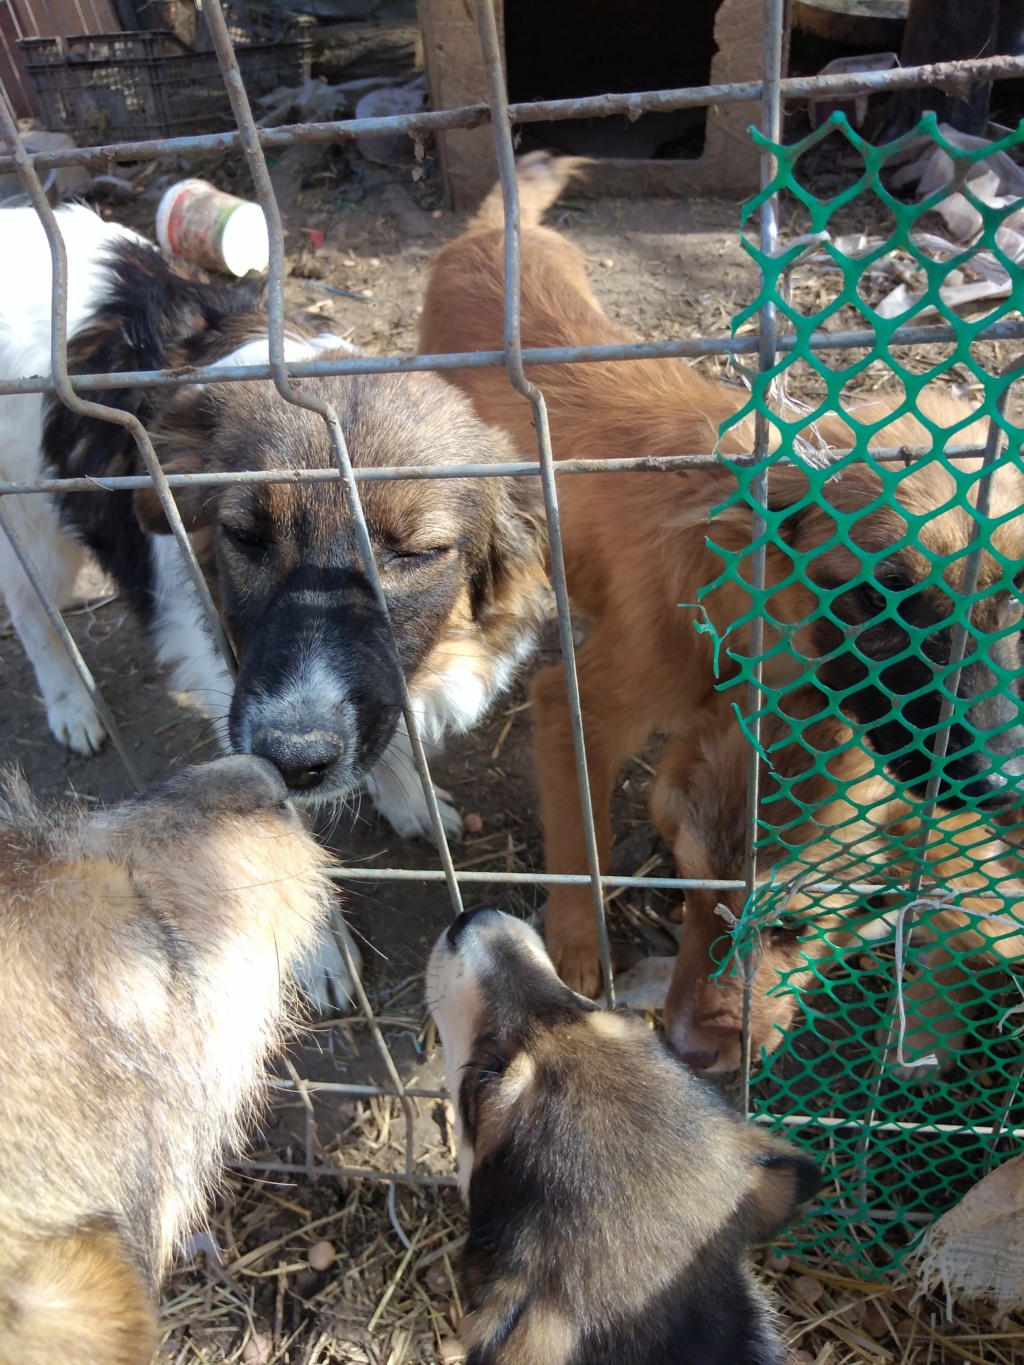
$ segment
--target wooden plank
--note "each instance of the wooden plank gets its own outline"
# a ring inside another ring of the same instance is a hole
[[[432,109],[444,109],[485,101],[486,90],[473,0],[418,0],[418,13],[423,39],[424,58]],[[497,178],[497,168],[491,128],[489,124],[476,129],[455,130],[437,135],[439,161],[448,202],[459,208],[475,206]],[[496,0],[499,36],[504,49],[503,4]]]

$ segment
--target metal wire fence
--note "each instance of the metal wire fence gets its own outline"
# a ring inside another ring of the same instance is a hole
[[[746,1022],[739,1095],[744,1109],[763,1121],[782,1124],[831,1163],[830,1195],[811,1228],[844,1258],[878,1263],[1024,1133],[1019,1097],[1020,1053],[992,1034],[979,1050],[1005,1081],[996,1099],[991,1085],[919,1101],[907,1086],[895,1094],[885,1058],[902,995],[891,991],[912,953],[909,920],[927,918],[928,870],[908,852],[896,878],[879,878],[877,863],[804,867],[800,885],[817,939],[836,941],[821,917],[841,889],[862,899],[886,895],[887,938],[853,935],[876,1006],[865,1009],[864,982],[844,979],[841,991],[826,972],[831,954],[806,952],[798,970],[805,999],[842,998],[832,1013],[812,1008],[810,1028],[791,1032],[768,1063],[751,1052],[751,1017],[761,934],[792,900],[793,884],[766,879],[766,848],[779,840],[779,826],[764,814],[771,721],[784,711],[787,689],[772,681],[776,642],[770,552],[782,534],[769,497],[772,470],[805,465],[779,408],[778,382],[793,363],[809,363],[830,382],[820,410],[836,409],[842,382],[874,358],[892,365],[901,348],[941,344],[963,357],[976,343],[1024,338],[1016,284],[1006,305],[968,330],[952,309],[939,308],[940,322],[884,326],[866,307],[864,328],[825,326],[835,309],[802,314],[791,306],[785,276],[799,253],[780,243],[780,195],[794,193],[796,152],[782,144],[785,101],[1023,76],[1024,59],[1003,57],[890,72],[782,80],[784,0],[764,0],[763,76],[760,82],[508,106],[493,0],[476,1],[487,103],[395,117],[260,129],[254,120],[219,0],[206,0],[205,14],[237,126],[236,132],[113,144],[28,155],[6,97],[0,101],[0,173],[16,171],[46,231],[53,261],[51,374],[0,381],[0,395],[55,392],[69,410],[125,427],[138,447],[145,475],[0,484],[0,521],[135,784],[139,776],[112,714],[4,510],[8,499],[44,493],[154,488],[229,668],[235,661],[174,498],[174,490],[233,482],[337,480],[345,489],[367,578],[383,612],[388,609],[359,495],[365,481],[526,476],[540,479],[587,854],[586,875],[456,870],[448,844],[414,710],[405,698],[405,718],[439,856],[438,868],[346,867],[344,880],[444,882],[455,914],[462,909],[462,889],[482,884],[587,885],[591,890],[609,1003],[614,1001],[604,898],[612,887],[739,893],[748,907],[735,929]],[[739,681],[748,692],[741,705],[749,735],[747,853],[742,877],[618,877],[603,871],[597,848],[559,515],[559,479],[634,470],[670,472],[724,462],[705,450],[658,458],[554,459],[543,393],[527,377],[530,365],[714,355],[750,361],[753,449],[728,459],[737,476],[736,497],[753,515],[750,545],[724,572],[747,582],[753,603]],[[523,350],[520,337],[520,238],[513,127],[527,122],[665,111],[728,102],[759,105],[762,178],[755,254],[765,286],[750,311],[754,332],[649,343]],[[267,169],[267,152],[298,143],[349,143],[358,135],[405,134],[412,137],[491,122],[505,209],[505,325],[502,351],[286,361],[284,224]],[[241,150],[269,230],[269,365],[71,376],[67,360],[67,265],[63,241],[39,176],[55,167],[184,157]],[[501,366],[532,408],[538,458],[501,464],[361,469],[353,466],[337,412],[300,382],[315,376],[464,369]],[[165,475],[146,429],[134,416],[102,402],[104,390],[270,380],[285,401],[317,414],[330,437],[334,469]],[[442,1092],[406,1086],[352,962],[358,1005],[387,1078],[383,1083],[280,1080],[305,1106],[305,1159],[248,1163],[263,1171],[434,1184],[453,1182],[418,1163],[416,1141],[417,1105],[440,1098]],[[405,1129],[404,1160],[387,1170],[316,1159],[316,1105],[330,1095],[391,1098],[401,1108]],[[935,428],[930,446],[866,448],[870,435],[851,420],[852,445],[829,453],[829,469],[861,463],[892,474],[891,502],[906,468],[935,462],[947,470],[980,448]],[[1007,382],[983,372],[990,447],[974,497],[981,540],[990,549],[994,530],[981,511],[993,467],[1018,460],[1019,434],[995,404]],[[970,611],[960,611],[961,639],[942,669],[950,704],[928,741],[949,733],[959,667],[970,644]],[[883,160],[853,138],[869,161],[859,192],[878,194]],[[1015,921],[1012,899],[1001,863],[986,887]],[[970,969],[972,947],[957,941],[946,964]],[[938,789],[929,789],[919,828],[934,827]],[[982,594],[976,577],[958,590],[968,606]],[[854,291],[866,264],[845,262]],[[826,1051],[849,1060],[830,1073],[822,1058]],[[934,1147],[922,1166],[914,1142]],[[1005,974],[991,999],[1013,991]],[[862,358],[829,366],[838,352]],[[820,482],[808,498],[829,502]],[[828,226],[824,209],[812,229]]]

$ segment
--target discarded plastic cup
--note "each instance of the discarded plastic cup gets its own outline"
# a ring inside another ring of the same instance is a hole
[[[241,199],[220,190],[203,180],[191,179],[174,184],[162,196],[156,215],[156,231],[160,246],[167,252],[210,269],[227,272],[240,277],[252,271],[265,271],[269,261],[269,243],[265,218],[259,205]]]

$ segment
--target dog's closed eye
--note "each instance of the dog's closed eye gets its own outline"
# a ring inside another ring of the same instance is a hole
[[[389,547],[378,552],[378,560],[381,565],[387,567],[393,566],[402,569],[410,569],[438,562],[455,552],[457,547],[451,544],[426,547],[413,547],[403,546]]]
[[[480,1106],[489,1088],[507,1072],[511,1059],[507,1052],[498,1045],[484,1044],[463,1066],[458,1098],[460,1116],[465,1136],[471,1146],[476,1143],[480,1120]]]
[[[494,1047],[471,1059],[464,1067],[464,1081],[471,1085],[474,1093],[478,1093],[503,1074],[508,1068],[511,1058],[501,1047]]]
[[[267,529],[239,524],[221,524],[222,535],[235,547],[244,553],[252,555],[265,555],[273,545],[272,537]]]

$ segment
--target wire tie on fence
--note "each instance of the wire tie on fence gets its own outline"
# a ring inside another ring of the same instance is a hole
[[[895,950],[896,982],[896,1002],[899,1020],[899,1026],[897,1035],[896,1058],[897,1065],[908,1068],[934,1067],[939,1064],[938,1055],[931,1053],[916,1059],[907,1059],[904,1053],[904,1045],[906,1037],[906,1011],[903,991],[905,971],[905,944],[904,927],[907,914],[928,903],[916,900],[900,908],[896,917]]]
[[[731,910],[728,906],[720,902],[714,907],[714,913],[725,921],[729,929],[732,930],[739,926],[740,921]]]
[[[1006,1027],[1008,1021],[1011,1017],[1024,1014],[1024,1004],[1009,1007],[1001,1016],[997,1022],[997,1029],[1001,1034]],[[1013,1030],[1011,1036],[1017,1038],[1024,1036],[1024,1026]]]

